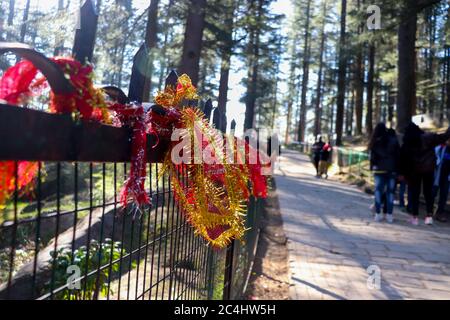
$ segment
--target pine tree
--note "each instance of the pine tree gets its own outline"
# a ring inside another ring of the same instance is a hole
[[[309,79],[309,70],[311,50],[310,39],[310,32],[311,10],[311,0],[307,0],[305,16],[306,18],[305,22],[304,35],[303,61],[302,74],[302,80],[301,99],[299,124],[298,139],[299,142],[304,142],[305,140],[306,129],[307,103],[307,95]]]
[[[188,74],[191,78],[194,85],[197,85],[199,81],[200,63],[200,59],[203,42],[203,34],[205,26],[206,4],[206,0],[190,0],[189,11],[187,19],[184,39],[183,50],[179,71],[183,74],[184,73]]]
[[[345,49],[346,45],[346,30],[347,2],[346,0],[342,0],[341,5],[341,26],[339,46],[339,60],[338,83],[337,103],[336,124],[336,143],[338,146],[342,145],[344,113],[345,96],[346,86],[347,59],[347,54]]]

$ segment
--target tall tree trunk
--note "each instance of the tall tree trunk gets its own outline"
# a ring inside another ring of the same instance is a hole
[[[293,111],[294,101],[296,101],[298,97],[298,93],[296,89],[296,71],[297,59],[296,50],[298,39],[298,34],[297,32],[292,40],[292,44],[290,48],[290,64],[288,86],[287,109],[287,113],[285,139],[285,143],[287,146],[290,142],[290,138]]]
[[[8,23],[8,26],[12,26],[14,24],[15,8],[15,0],[10,0],[9,3]]]
[[[246,108],[244,128],[245,131],[253,128],[255,121],[255,114],[257,95],[257,86],[259,67],[259,63],[258,59],[259,55],[260,33],[260,29],[259,28],[263,5],[263,0],[249,0],[249,13],[254,12],[254,6],[256,1],[257,3],[256,13],[257,21],[256,26],[251,27],[247,51],[249,55],[249,62],[248,79],[246,99]]]
[[[320,38],[320,50],[319,67],[317,87],[316,97],[315,116],[316,114],[315,123],[314,134],[316,138],[322,131],[322,89],[323,77],[324,59],[326,38],[325,31],[326,20],[327,8],[327,0],[323,0],[323,6],[322,17],[323,17],[321,33]]]
[[[148,9],[148,13],[145,37],[144,39],[144,43],[139,49],[134,57],[129,89],[129,95],[130,99],[140,102],[149,102],[152,88],[152,83],[154,67],[153,61],[154,61],[155,50],[157,46],[158,34],[158,10],[159,0],[152,0]],[[125,38],[123,41],[123,53],[125,52],[126,44]]]
[[[445,77],[446,85],[446,101],[447,119],[449,119],[450,121],[450,46],[447,46],[445,51],[446,53],[445,57],[446,65],[446,79]]]
[[[228,99],[229,83],[229,78],[231,62],[233,47],[234,47],[233,40],[234,21],[235,7],[235,0],[227,0],[227,11],[225,16],[224,27],[226,33],[225,35],[226,39],[223,46],[221,55],[221,63],[220,80],[218,102],[218,107],[219,113],[223,116],[219,119],[219,123],[217,125],[218,129],[225,133],[227,126],[227,120],[226,116]]]
[[[23,43],[25,42],[25,38],[27,33],[28,26],[28,22],[30,7],[31,0],[27,0],[26,5],[24,11],[22,24],[20,34],[20,42]]]
[[[360,44],[357,49],[356,61],[355,66],[355,77],[354,81],[355,87],[355,105],[356,127],[356,135],[362,135],[363,110],[364,104],[364,79],[365,69],[363,61],[363,46],[364,45]],[[364,24],[362,23],[358,28],[358,34],[362,34],[364,29]],[[357,9],[360,10],[361,4],[361,0],[357,0]]]
[[[64,37],[62,37],[59,35],[57,35],[56,38],[54,54],[54,56],[59,56],[63,54],[64,46]],[[65,10],[64,4],[64,0],[58,0],[58,14]]]
[[[399,55],[398,60],[398,93],[399,91],[397,102],[397,128],[398,132],[403,133],[406,127],[412,118],[416,103],[416,50],[415,45],[416,41],[417,21],[417,15],[416,0],[407,0],[402,11],[402,19],[398,31],[398,51]]]
[[[175,0],[170,0],[167,6],[166,13],[164,23],[164,40],[162,45],[161,54],[161,68],[160,72],[158,89],[163,90],[165,79],[168,73],[169,58],[167,56],[167,46],[169,42],[169,37],[171,34],[171,29],[170,18],[174,1]]]
[[[375,64],[375,46],[372,42],[369,46],[369,70],[368,74],[367,95],[367,103],[366,126],[366,130],[368,136],[372,135],[373,129],[373,115],[374,107],[373,109],[374,87]]]
[[[355,91],[350,89],[351,95],[349,93],[349,96],[351,96],[350,101],[348,105],[347,119],[346,124],[347,122],[346,131],[347,135],[351,136],[353,132],[354,113],[355,109]]]
[[[192,83],[196,86],[199,81],[199,67],[203,40],[203,36],[205,25],[206,0],[190,0],[189,11],[187,19],[181,63],[179,70],[181,74],[187,73],[192,78]]]
[[[4,12],[2,12],[0,16],[0,41],[5,41],[5,38],[4,33],[5,29],[4,24],[5,26],[5,21]]]
[[[10,0],[9,3],[9,7],[7,24],[10,28],[12,27],[14,23],[15,11],[15,0]],[[8,41],[12,41],[13,39],[13,35],[9,29],[6,36],[6,40]]]
[[[309,73],[310,53],[311,49],[310,44],[310,32],[311,6],[311,0],[308,0],[307,4],[306,15],[306,20],[304,38],[304,51],[303,64],[302,87],[299,124],[298,141],[300,142],[304,142],[306,133],[307,109],[307,96],[309,77]]]
[[[435,50],[436,40],[436,13],[434,8],[431,7],[426,10],[426,22],[428,42],[428,46],[427,50],[428,54],[428,58],[426,62],[427,68],[427,79],[432,83],[434,83],[435,67],[435,58],[436,54]],[[435,113],[436,97],[434,88],[430,88],[427,94],[427,103],[429,107],[429,111],[433,117]]]
[[[341,9],[341,26],[340,37],[339,60],[338,83],[337,103],[336,124],[336,143],[338,146],[342,145],[343,128],[344,120],[344,107],[345,103],[346,81],[347,56],[346,51],[346,26],[347,4],[347,0],[342,0]]]
[[[150,101],[150,96],[152,89],[152,79],[154,68],[154,51],[157,47],[158,35],[158,10],[159,0],[151,0],[148,12],[148,19],[146,28],[145,41],[148,51],[147,51],[149,56],[148,59],[147,71],[144,84],[143,101]]]
[[[276,69],[275,76],[275,81],[274,90],[272,94],[272,115],[270,125],[271,130],[273,131],[275,130],[277,114],[278,114],[278,109],[279,105],[278,100],[279,80],[278,74],[280,73],[281,57],[282,56],[277,56],[277,57],[274,62],[275,66],[276,66],[275,71]],[[281,38],[278,44],[278,47],[282,47]]]
[[[375,123],[378,123],[382,121],[381,99],[381,88],[380,83],[381,82],[377,81],[375,83]]]

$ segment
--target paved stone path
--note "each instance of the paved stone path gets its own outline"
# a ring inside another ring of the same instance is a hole
[[[307,157],[293,151],[284,151],[276,178],[277,189],[289,247],[291,278],[291,299],[450,299],[450,225],[424,226],[415,227],[407,224],[408,214],[395,212],[396,223],[392,225],[373,222],[369,208],[373,198],[354,187],[331,181],[319,180],[314,177],[315,172]],[[381,286],[377,289],[376,275],[378,268],[381,273]]]

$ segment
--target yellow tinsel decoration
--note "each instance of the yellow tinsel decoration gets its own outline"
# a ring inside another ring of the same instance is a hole
[[[192,146],[196,142],[203,146],[203,141],[194,141],[199,138],[196,133],[201,133],[211,148],[224,173],[224,181],[223,185],[215,182],[207,170],[205,164],[184,165],[191,183],[188,187],[177,179],[178,166],[173,165],[170,151],[164,164],[163,172],[171,172],[171,182],[178,202],[182,208],[189,222],[195,230],[196,234],[202,237],[215,247],[224,248],[234,239],[242,239],[246,231],[245,224],[246,205],[249,197],[248,183],[249,177],[247,170],[237,165],[227,164],[222,135],[210,125],[201,111],[193,108],[185,108],[181,110],[181,127],[187,129]],[[190,79],[187,75],[183,75],[179,78],[177,88],[166,88],[165,92],[160,92],[156,98],[156,103],[167,108],[180,108],[183,101],[198,99],[197,92]]]

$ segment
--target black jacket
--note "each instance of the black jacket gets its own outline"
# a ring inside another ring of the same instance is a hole
[[[383,139],[376,142],[370,151],[370,162],[372,171],[379,171],[383,172],[394,173],[398,172],[399,167],[400,151],[400,146],[396,137],[394,136],[387,136],[383,141]]]
[[[405,145],[401,148],[400,165],[400,173],[406,177],[410,177],[416,174],[429,173],[434,172],[436,165],[435,147],[446,142],[450,137],[450,127],[445,134],[426,133],[422,134],[420,141],[415,147],[409,147]]]
[[[312,152],[315,159],[320,160],[321,153],[325,145],[325,143],[323,142],[318,142],[314,144],[312,148]]]

